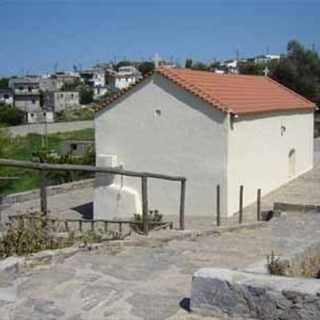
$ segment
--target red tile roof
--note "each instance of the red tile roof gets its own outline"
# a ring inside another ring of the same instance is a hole
[[[257,76],[225,74],[216,74],[212,72],[198,71],[187,69],[165,68],[158,68],[155,72],[172,81],[178,85],[216,108],[224,112],[238,114],[254,114],[259,113],[304,110],[311,110],[315,108],[315,104],[298,94],[275,81],[265,76]],[[153,73],[150,73],[142,80],[126,89],[125,89],[104,101],[97,106],[96,110],[100,110],[116,100],[133,87],[145,79],[150,77]]]
[[[268,77],[262,76],[235,75],[231,74],[216,74],[212,72],[198,71],[187,69],[162,68],[156,71],[168,79],[217,108],[223,111],[238,114],[245,114],[280,111],[303,110],[312,110],[315,106],[315,104],[289,89]]]

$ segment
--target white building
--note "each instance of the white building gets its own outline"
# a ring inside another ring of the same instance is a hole
[[[142,78],[142,76],[140,72],[133,66],[124,66],[119,68],[118,72],[113,71],[113,72],[108,71],[107,82],[107,83],[111,89],[112,90],[120,90],[125,89],[134,84]]]
[[[279,61],[280,59],[280,55],[272,55],[268,54],[266,55],[259,55],[254,58],[254,62],[257,64],[268,63],[272,61]]]
[[[0,89],[0,104],[13,105],[14,101],[13,97],[13,93],[11,89]]]
[[[27,122],[32,124],[37,123],[50,123],[54,122],[54,113],[50,111],[41,110],[43,111],[35,112],[27,112]]]
[[[9,80],[9,87],[13,90],[14,96],[14,105],[19,109],[25,112],[37,112],[41,111],[40,100],[40,95],[39,78],[35,77],[26,77],[24,78],[14,78]]]
[[[50,92],[45,95],[45,106],[47,110],[51,110],[55,112],[59,112],[63,111],[67,109],[73,109],[80,108],[80,99],[79,92],[75,91],[57,91],[55,92]]]
[[[313,118],[314,104],[267,77],[260,76],[224,75],[185,69],[158,69],[154,74],[140,82],[104,107],[97,115],[95,121],[97,165],[120,167],[130,170],[143,171],[183,176],[187,177],[186,215],[211,216],[215,213],[215,190],[218,183],[221,187],[222,214],[230,216],[238,210],[240,184],[244,186],[244,204],[247,205],[255,201],[258,187],[266,194],[312,168],[313,164]],[[94,207],[96,218],[107,218],[131,216],[134,212],[141,213],[140,182],[137,178],[104,176],[100,175],[97,179]],[[149,209],[156,209],[165,214],[177,214],[179,207],[179,185],[172,182],[149,179]]]

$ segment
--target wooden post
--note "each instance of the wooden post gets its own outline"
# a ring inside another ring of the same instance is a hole
[[[185,228],[185,217],[184,213],[185,209],[185,202],[186,184],[186,179],[182,179],[181,182],[180,200],[179,225],[180,230],[184,230]]]
[[[149,228],[148,221],[148,193],[147,178],[146,176],[142,176],[141,180],[142,192],[142,211],[143,227],[143,231],[144,235],[148,235]]]
[[[82,220],[79,220],[79,232],[82,232],[83,228],[82,227]]]
[[[95,231],[95,222],[93,219],[91,222],[91,230],[92,232]]]
[[[119,222],[119,233],[121,236],[122,232],[122,222]]]
[[[244,190],[243,185],[241,185],[240,188],[240,192],[239,207],[239,224],[242,224],[243,220],[243,188]]]
[[[220,226],[221,225],[220,214],[220,185],[217,185],[216,190],[216,220],[217,226]]]
[[[40,182],[40,199],[41,213],[46,216],[48,212],[47,205],[47,181],[46,176],[47,174],[45,170],[41,169],[40,172],[41,181]]]
[[[108,231],[108,225],[107,221],[104,221],[104,232],[107,233]]]
[[[260,221],[261,219],[261,189],[258,189],[257,192],[257,220]]]

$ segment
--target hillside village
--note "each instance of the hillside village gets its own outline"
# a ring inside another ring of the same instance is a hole
[[[6,57],[8,67],[0,61],[0,320],[320,320],[320,112],[320,55],[312,28],[319,6],[311,3],[305,6],[255,3],[229,4],[180,3],[158,4],[129,3],[125,0],[122,4],[96,2],[29,4],[30,8],[22,3],[23,15],[12,2],[0,4],[4,28],[11,39],[1,53]],[[29,34],[27,47],[13,26],[19,17]],[[23,46],[33,72],[16,72],[26,68],[20,42]],[[151,58],[141,58],[159,49],[166,53],[162,57],[157,53]],[[267,45],[260,40],[264,37],[274,45]],[[42,44],[34,51],[33,40]],[[289,40],[296,33],[302,40]],[[288,31],[294,21],[296,29]],[[169,57],[175,52],[180,58]]]
[[[59,115],[67,110],[77,110],[90,107],[94,102],[98,102],[109,96],[134,84],[141,79],[144,75],[160,65],[168,67],[180,67],[180,66],[161,59],[158,54],[153,60],[140,63],[125,61],[121,61],[117,64],[111,63],[101,63],[85,70],[80,70],[75,66],[73,71],[56,71],[55,73],[43,75],[33,75],[17,76],[10,78],[3,79],[0,88],[0,105],[13,106],[24,113],[23,121],[26,123],[51,123],[59,120]],[[280,55],[273,55],[267,54],[245,59],[226,60],[221,62],[213,62],[210,67],[210,71],[220,74],[228,73],[239,74],[241,65],[246,64],[265,65],[276,62],[280,60]],[[186,62],[187,67],[192,62],[189,58]],[[197,66],[201,68],[201,63]]]

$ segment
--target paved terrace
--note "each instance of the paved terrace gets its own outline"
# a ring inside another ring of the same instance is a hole
[[[0,277],[0,308],[1,320],[44,320],[98,320],[102,319],[123,320],[186,320],[207,319],[189,313],[182,307],[188,307],[192,273],[201,267],[243,268],[260,261],[266,261],[266,256],[273,251],[279,256],[319,236],[320,213],[306,213],[302,214],[291,212],[287,216],[272,219],[266,226],[255,229],[245,229],[213,236],[197,237],[181,240],[175,240],[165,243],[153,241],[151,233],[149,245],[124,247],[112,250],[105,246],[96,251],[78,253],[62,263],[48,266],[39,266],[8,278]]]

